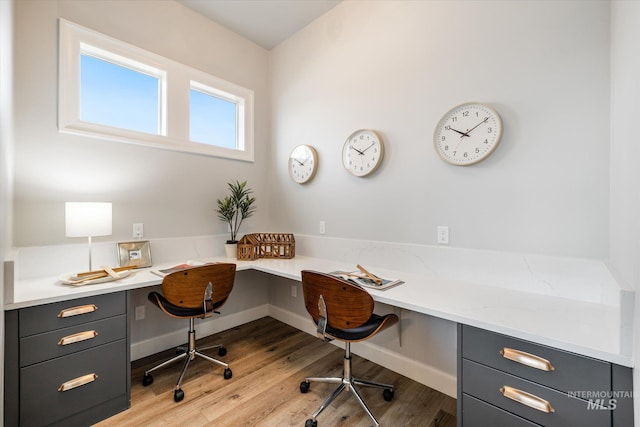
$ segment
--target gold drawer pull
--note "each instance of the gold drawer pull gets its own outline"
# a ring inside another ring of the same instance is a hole
[[[62,310],[57,316],[59,318],[63,318],[90,313],[95,311],[99,308],[93,304],[89,304],[87,305],[79,306],[66,309]]]
[[[504,386],[500,388],[500,390],[504,397],[508,398],[517,402],[524,405],[542,412],[549,413],[555,412],[555,410],[548,401],[536,396],[509,386]]]
[[[94,373],[88,374],[74,379],[66,382],[60,385],[58,389],[59,392],[64,392],[87,384],[94,381],[98,378],[98,375]]]
[[[552,365],[547,359],[518,350],[513,349],[509,348],[503,348],[499,353],[505,358],[530,367],[548,372],[553,371],[556,369]]]
[[[94,330],[89,330],[91,331],[86,331],[70,335],[64,337],[59,340],[58,345],[62,346],[71,344],[87,340],[92,339],[98,336],[98,333]]]

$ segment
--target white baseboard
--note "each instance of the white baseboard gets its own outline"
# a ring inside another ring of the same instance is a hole
[[[373,362],[454,398],[457,398],[457,381],[456,376],[446,373],[433,367],[416,361],[377,345],[367,342],[359,342],[356,347],[352,347],[352,353],[356,354]],[[269,316],[314,336],[316,332],[310,317],[299,315],[275,306],[269,305]],[[333,341],[335,345],[342,347],[341,342]]]
[[[214,321],[201,323],[196,326],[197,332],[197,338],[201,338],[235,327],[261,318],[269,315],[269,304],[264,304],[250,309],[216,318]],[[135,360],[184,344],[187,340],[187,327],[186,329],[158,336],[142,341],[136,342],[131,344],[131,360]]]

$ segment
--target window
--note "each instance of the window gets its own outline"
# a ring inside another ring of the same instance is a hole
[[[238,103],[228,94],[218,93],[212,88],[192,82],[190,93],[190,141],[230,148],[237,148],[238,134]]]
[[[124,66],[82,53],[80,61],[80,121],[88,122],[153,134],[160,134],[160,77],[146,74]]]
[[[59,131],[161,148],[244,160],[253,162],[253,92],[242,87],[61,19],[60,23],[59,76]]]

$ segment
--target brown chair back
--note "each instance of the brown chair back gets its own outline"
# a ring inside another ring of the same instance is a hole
[[[164,277],[162,284],[162,292],[165,298],[174,305],[186,308],[197,308],[203,306],[203,297],[208,284],[212,283],[213,291],[211,299],[214,307],[218,307],[222,305],[228,297],[233,287],[235,277],[236,265],[232,263],[215,263],[186,269],[172,273]]]
[[[305,270],[301,273],[305,307],[316,324],[319,318],[318,302],[321,294],[327,307],[327,319],[329,326],[338,329],[350,329],[360,326],[369,320],[373,312],[375,302],[370,294],[362,288],[349,282],[331,275],[313,271]]]

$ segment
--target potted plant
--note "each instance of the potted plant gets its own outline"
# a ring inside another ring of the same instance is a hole
[[[237,256],[237,234],[244,219],[251,217],[255,211],[254,203],[256,199],[251,196],[252,190],[247,187],[247,181],[241,182],[237,181],[229,182],[228,186],[230,194],[221,199],[217,199],[217,211],[219,219],[228,224],[230,232],[230,239],[226,241],[226,245],[227,257],[233,257]]]

